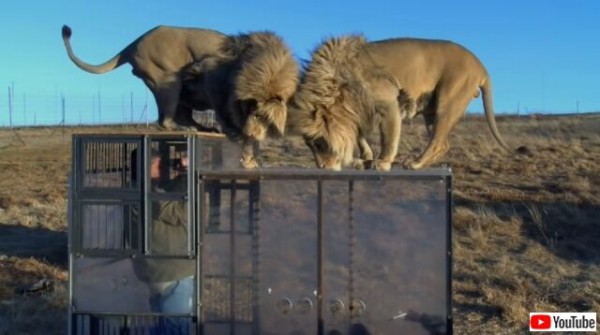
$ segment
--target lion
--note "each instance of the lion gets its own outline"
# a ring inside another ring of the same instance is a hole
[[[354,161],[356,167],[371,167],[373,155],[365,136],[378,125],[381,136],[381,152],[373,167],[385,171],[390,169],[397,153],[403,119],[423,114],[430,139],[427,149],[415,160],[407,160],[404,165],[411,169],[420,169],[431,164],[449,150],[448,135],[462,116],[470,100],[478,97],[481,92],[486,117],[493,136],[503,149],[512,151],[500,135],[494,119],[490,76],[478,58],[465,48],[451,41],[401,38],[369,42],[361,35],[350,35],[326,40],[316,48],[304,72],[290,107],[290,127],[300,133],[311,150],[318,167],[338,170],[351,163],[354,145],[358,145],[361,159]]]
[[[68,56],[75,65],[85,71],[96,74],[109,72],[124,64],[129,63],[132,67],[132,73],[143,81],[155,97],[158,109],[158,123],[160,127],[169,130],[206,130],[202,126],[195,122],[191,116],[191,111],[183,108],[182,115],[178,115],[178,106],[182,88],[181,69],[193,61],[199,60],[218,52],[222,43],[227,37],[226,35],[214,30],[194,28],[186,28],[166,26],[158,26],[150,30],[138,38],[109,60],[99,65],[91,65],[81,60],[73,52],[70,42],[73,30],[65,24],[62,28],[62,36]]]
[[[242,153],[241,164],[246,168],[257,168],[258,164],[254,156],[254,147],[267,137],[278,137],[284,135],[287,116],[287,103],[295,92],[299,79],[299,67],[290,50],[281,37],[270,31],[264,31],[230,36],[221,43],[220,52],[214,55],[193,63],[183,69],[182,76],[185,80],[185,89],[196,93],[194,100],[207,99],[223,131],[229,139],[242,142]]]

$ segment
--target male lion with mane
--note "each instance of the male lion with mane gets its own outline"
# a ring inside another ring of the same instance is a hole
[[[132,67],[132,73],[143,81],[155,97],[158,109],[158,125],[168,130],[181,129],[189,129],[206,131],[207,129],[193,120],[191,110],[184,111],[182,115],[178,115],[178,107],[182,86],[182,81],[180,73],[183,67],[196,60],[200,60],[218,51],[222,42],[227,36],[219,32],[207,29],[160,26],[153,28],[138,38],[109,60],[99,65],[91,65],[81,60],[74,54],[70,42],[72,31],[66,24],[62,29],[62,36],[68,56],[75,65],[81,69],[88,72],[98,74],[109,72],[124,64],[129,63]]]
[[[382,69],[368,59],[360,58],[364,45],[364,40],[359,37],[333,38],[323,43],[312,52],[311,60],[306,66],[296,94],[291,101],[288,126],[292,133],[300,133],[313,153],[317,167],[338,170],[352,162],[355,143],[359,147],[361,159],[354,162],[357,166],[373,161],[373,153],[365,138],[377,125],[381,131],[382,151],[375,167],[382,170],[389,169],[386,164],[395,158],[398,141],[392,142],[393,134],[398,128],[401,111],[397,99],[400,89],[395,80]]]
[[[493,135],[502,148],[511,151],[498,132],[492,109],[491,81],[482,63],[470,52],[463,47],[450,41],[415,39],[392,39],[370,42],[358,34],[325,41],[315,49],[290,107],[290,128],[301,133],[314,156],[318,167],[338,170],[352,162],[352,154],[355,143],[359,147],[361,159],[355,162],[357,167],[369,166],[373,159],[373,154],[365,138],[374,126],[379,126],[381,137],[381,153],[374,165],[377,170],[389,170],[397,153],[403,119],[423,114],[430,139],[427,149],[414,161],[406,161],[405,166],[412,169],[419,169],[431,164],[449,150],[448,135],[463,115],[470,100],[478,97],[481,90],[486,119]]]
[[[242,165],[247,168],[259,167],[253,155],[254,145],[268,136],[275,137],[284,135],[287,113],[287,103],[296,91],[299,75],[298,65],[290,50],[281,38],[271,31],[228,36],[221,44],[218,52],[184,68],[182,74],[186,91],[195,93],[191,99],[197,103],[202,100],[207,99],[212,107],[224,133],[231,139],[242,141]]]

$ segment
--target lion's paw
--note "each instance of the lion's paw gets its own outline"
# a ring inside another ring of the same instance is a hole
[[[391,169],[392,163],[393,162],[378,160],[375,164],[375,169],[379,171],[388,171]]]
[[[360,170],[372,169],[373,167],[373,160],[355,159],[354,160],[351,166],[355,169]]]
[[[422,166],[422,165],[419,161],[412,159],[408,159],[404,161],[402,165],[405,169],[416,170],[421,168]]]
[[[159,123],[158,128],[162,130],[172,131],[173,130],[177,130],[179,126],[177,123],[176,123],[171,119],[164,119],[161,123]]]
[[[241,157],[240,162],[243,168],[248,169],[255,169],[259,167],[259,165],[257,161],[252,157],[248,158],[242,158]]]

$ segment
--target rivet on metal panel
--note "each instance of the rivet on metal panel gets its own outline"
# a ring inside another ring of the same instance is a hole
[[[356,299],[352,301],[349,307],[350,312],[353,313],[355,314],[353,315],[363,315],[366,310],[366,305],[363,301],[359,299]]]
[[[341,300],[337,299],[333,299],[335,300],[331,300],[329,303],[328,309],[331,314],[342,314],[345,308],[345,306],[344,304]]]
[[[296,308],[300,314],[305,314],[309,313],[312,309],[313,308],[313,304],[311,300],[308,298],[304,298],[299,300],[296,302]]]
[[[281,313],[285,315],[290,314],[290,313],[293,308],[293,304],[292,300],[286,297],[285,297],[281,299],[276,303],[276,310]]]

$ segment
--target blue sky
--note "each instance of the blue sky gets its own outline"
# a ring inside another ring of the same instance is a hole
[[[371,40],[395,37],[414,37],[452,40],[470,49],[482,60],[492,77],[496,113],[519,112],[541,112],[556,113],[575,112],[600,111],[600,1],[566,1],[538,0],[516,1],[432,1],[382,1],[378,0],[360,1],[309,0],[299,1],[194,1],[190,0],[168,1],[115,0],[91,1],[35,1],[21,0],[0,2],[0,126],[8,126],[8,87],[14,86],[13,124],[40,124],[58,124],[62,119],[61,96],[65,99],[65,118],[67,123],[120,122],[131,118],[132,101],[135,121],[144,120],[144,105],[148,105],[148,121],[156,121],[156,104],[142,81],[132,75],[130,65],[125,65],[108,74],[94,75],[76,68],[67,57],[60,35],[62,24],[68,24],[73,30],[72,44],[76,54],[89,63],[102,63],[146,31],[158,25],[168,25],[209,28],[228,33],[235,33],[267,29],[280,33],[299,58],[306,58],[310,50],[324,38],[349,33],[362,32]],[[482,111],[481,99],[471,102],[468,111]]]

